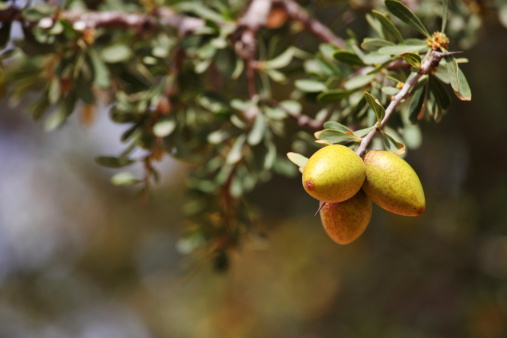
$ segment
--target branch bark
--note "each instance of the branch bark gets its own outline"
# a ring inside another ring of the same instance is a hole
[[[375,128],[370,131],[367,135],[363,137],[356,151],[357,154],[362,157],[366,151],[367,147],[380,128],[381,128],[385,125],[394,111],[402,101],[408,94],[411,89],[416,85],[418,81],[423,75],[428,74],[437,68],[440,62],[443,57],[455,53],[444,53],[436,51],[432,51],[422,65],[418,72],[413,75],[404,85],[400,91],[394,96],[385,111],[385,115],[382,121],[376,123]]]

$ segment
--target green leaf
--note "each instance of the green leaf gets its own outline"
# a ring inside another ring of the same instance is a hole
[[[305,79],[295,80],[295,87],[300,90],[304,92],[321,92],[326,90],[327,86],[323,83],[319,81],[315,80]]]
[[[347,90],[351,90],[363,87],[370,84],[372,82],[376,75],[374,74],[363,74],[365,75],[361,75],[353,76],[344,83],[344,88]]]
[[[425,103],[427,96],[427,87],[425,82],[417,88],[414,93],[409,107],[409,118],[412,123],[417,123],[417,120],[423,117],[422,113],[424,112],[425,107]]]
[[[263,167],[266,170],[270,170],[273,166],[277,156],[276,147],[274,143],[270,141],[266,141],[265,144],[267,149],[267,153],[264,158]]]
[[[383,137],[384,142],[388,150],[400,156],[404,154],[406,151],[406,147],[403,143],[398,141],[381,129],[381,133]]]
[[[54,76],[51,80],[49,84],[48,93],[48,98],[50,103],[54,104],[58,102],[60,98],[61,92],[60,80],[58,77]]]
[[[7,44],[10,40],[10,38],[12,22],[4,22],[3,24],[2,22],[2,27],[0,29],[0,49],[3,49]]]
[[[378,51],[380,54],[391,55],[399,55],[407,53],[412,53],[421,51],[425,49],[428,49],[427,45],[416,45],[400,44],[398,45],[388,46],[380,48]]]
[[[448,13],[448,0],[442,0],[442,25],[441,32],[445,32],[446,25],[447,21]]]
[[[323,127],[326,129],[331,129],[345,132],[350,131],[351,131],[348,127],[338,122],[334,121],[328,121],[324,123]]]
[[[231,165],[236,163],[240,161],[243,155],[243,146],[246,140],[246,136],[245,134],[241,134],[236,140],[228,154],[226,159],[226,163]]]
[[[48,132],[56,129],[60,127],[66,120],[68,116],[66,111],[63,105],[60,105],[44,122],[44,130]]]
[[[420,20],[409,8],[399,1],[395,0],[385,0],[385,4],[388,10],[402,21],[406,23],[417,30],[423,34],[428,38],[431,37],[427,30]]]
[[[278,83],[283,83],[287,81],[287,78],[284,73],[274,69],[263,69],[264,73],[268,75],[272,80]]]
[[[128,166],[136,162],[135,160],[130,159],[126,157],[101,156],[100,156],[95,159],[96,163],[105,167],[112,168],[119,168]]]
[[[363,129],[357,130],[353,132],[354,134],[355,135],[362,138],[363,137],[367,135],[371,130],[376,128],[376,126],[372,126],[372,127],[365,128]]]
[[[333,57],[340,62],[352,65],[361,66],[365,66],[365,63],[360,59],[358,55],[350,51],[344,50],[337,50],[333,53]]]
[[[378,122],[382,121],[385,115],[385,110],[384,108],[377,99],[367,92],[365,92],[364,95],[365,98],[370,107],[372,108],[375,113]]]
[[[364,54],[363,61],[367,64],[373,65],[376,64],[381,64],[386,62],[390,60],[392,58],[388,55],[383,54],[376,52],[372,52],[365,55]]]
[[[345,132],[337,130],[331,129],[325,129],[315,133],[315,138],[318,139],[317,143],[326,144],[335,144],[354,143],[358,143],[362,140],[350,132]]]
[[[288,154],[287,152],[287,156],[290,161],[295,164],[302,170],[303,170],[305,166],[308,161],[308,158],[298,153],[293,152],[289,152]]]
[[[168,136],[176,129],[176,125],[177,125],[175,120],[171,119],[172,120],[163,120],[159,122],[156,123],[153,127],[153,132],[155,136],[160,137],[164,137]]]
[[[383,93],[389,96],[393,96],[397,94],[397,93],[401,90],[395,87],[385,86],[381,89]]]
[[[372,10],[372,14],[378,19],[382,26],[384,30],[390,34],[397,40],[401,43],[403,43],[403,38],[401,34],[397,28],[394,25],[390,19],[383,14],[375,10]]]
[[[471,91],[467,81],[463,73],[459,68],[455,58],[451,56],[446,57],[448,67],[448,74],[450,79],[451,85],[456,95],[460,100],[465,101],[471,101]]]
[[[127,186],[137,184],[143,181],[138,179],[137,180],[134,175],[128,172],[121,172],[116,174],[111,178],[111,180],[112,184],[118,186]]]
[[[331,103],[338,102],[347,97],[351,94],[353,93],[353,91],[347,90],[329,90],[319,94],[317,97],[317,100],[322,103]]]
[[[80,99],[86,104],[93,104],[95,101],[95,97],[91,87],[92,87],[92,83],[87,81],[82,77],[81,77],[75,80],[75,92]]]
[[[394,43],[393,42],[382,39],[376,38],[365,38],[360,46],[364,49],[368,51],[376,51],[379,49],[383,47],[394,45]]]
[[[400,55],[402,56],[402,57],[407,63],[413,67],[418,68],[422,67],[421,66],[421,59],[419,55],[414,53],[405,53]]]
[[[289,65],[292,60],[294,56],[294,48],[290,47],[276,57],[270,60],[262,61],[260,66],[264,68],[264,69],[268,68],[277,69],[285,67]]]
[[[102,59],[107,63],[116,63],[125,61],[130,58],[132,54],[132,50],[126,45],[121,43],[118,43],[113,45],[105,47],[101,52]]]
[[[300,102],[293,100],[286,100],[279,102],[280,106],[291,115],[298,115],[300,114],[302,110],[302,106]]]
[[[110,83],[110,75],[108,67],[106,65],[95,49],[89,49],[89,55],[91,63],[93,70],[93,78],[94,84],[100,88],[105,89],[109,87]]]
[[[263,115],[259,112],[258,112],[255,117],[254,123],[252,128],[249,134],[248,133],[248,138],[247,140],[248,144],[254,146],[260,143],[264,136],[266,128],[265,120]]]
[[[430,75],[429,78],[429,89],[434,95],[439,106],[444,110],[445,110],[450,106],[451,102],[451,98],[449,94],[445,88],[439,80],[435,77]]]

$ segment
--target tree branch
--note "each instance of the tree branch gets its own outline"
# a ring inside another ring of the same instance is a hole
[[[363,137],[361,142],[356,152],[361,158],[364,154],[368,145],[376,134],[388,121],[391,115],[401,102],[408,94],[411,89],[416,85],[418,81],[423,75],[428,74],[436,69],[444,56],[455,54],[455,52],[449,53],[444,53],[436,51],[432,51],[417,73],[416,73],[404,84],[402,88],[397,94],[393,96],[391,101],[385,111],[385,115],[382,121],[376,123],[375,128],[370,131],[367,135]]]
[[[310,16],[296,1],[292,0],[275,0],[274,2],[282,5],[285,9],[288,15],[292,20],[300,22],[304,24],[305,28],[318,37],[321,41],[339,46],[340,48],[344,48],[345,44],[344,40],[335,35],[331,30],[321,23]]]

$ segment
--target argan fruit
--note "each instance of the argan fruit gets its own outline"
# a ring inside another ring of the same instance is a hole
[[[343,202],[337,203],[327,203],[320,209],[320,215],[323,226],[330,238],[339,244],[347,244],[352,242],[358,238],[365,230],[370,220],[372,212],[372,201],[361,189],[355,196]]]
[[[424,212],[425,208],[425,198],[423,189],[420,181],[417,175],[410,165],[398,156],[388,151],[370,151],[365,155],[364,160],[366,167],[366,179],[363,186],[363,190],[376,204],[385,209],[396,214],[408,216],[417,216]]]
[[[360,190],[365,178],[365,167],[361,158],[352,150],[342,145],[329,145],[315,152],[309,159],[304,168],[302,178],[303,186],[307,193],[316,199],[328,203],[335,203],[347,200],[353,196]]]

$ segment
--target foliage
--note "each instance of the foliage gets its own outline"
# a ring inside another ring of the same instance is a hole
[[[1,55],[1,91],[11,104],[22,104],[35,120],[42,120],[47,131],[61,127],[74,112],[79,111],[88,116],[108,105],[111,120],[127,127],[121,138],[126,148],[119,154],[106,154],[95,159],[100,165],[113,168],[124,168],[140,162],[145,169],[145,177],[134,177],[129,171],[120,171],[111,178],[115,185],[139,185],[144,193],[159,176],[155,162],[168,155],[189,163],[192,169],[188,177],[189,201],[185,210],[192,224],[179,245],[187,252],[201,251],[214,257],[218,268],[227,267],[227,255],[258,222],[244,196],[275,173],[294,177],[298,172],[284,154],[294,151],[288,158],[299,165],[322,144],[343,144],[353,148],[385,148],[402,155],[407,148],[417,148],[421,142],[420,121],[441,121],[451,102],[452,91],[461,100],[471,100],[471,91],[459,66],[467,60],[447,51],[467,47],[480,23],[480,16],[461,2],[421,1],[418,16],[399,1],[389,0],[364,16],[371,27],[367,37],[361,38],[349,30],[344,41],[313,18],[294,1],[269,1],[263,17],[249,10],[260,1],[221,0],[217,1],[121,2],[108,0],[97,3],[67,1],[59,8],[50,3],[37,3],[20,9],[15,3],[3,2],[0,11],[0,44],[6,46]],[[11,26],[20,24],[23,33],[10,44]],[[432,5],[442,9],[440,18],[430,10]],[[475,23],[458,27],[459,20]],[[294,119],[301,129],[294,133]],[[310,13],[318,9],[308,5]],[[373,138],[379,129],[381,138]]]

